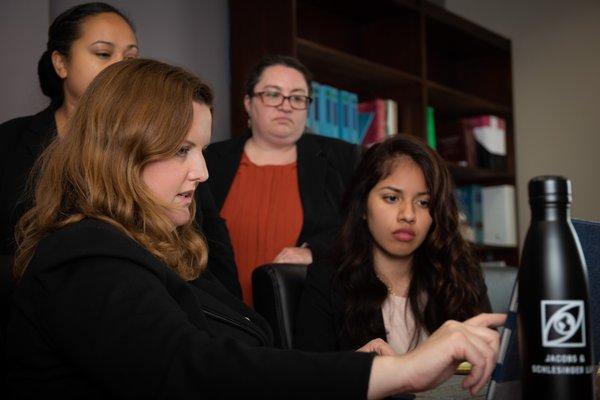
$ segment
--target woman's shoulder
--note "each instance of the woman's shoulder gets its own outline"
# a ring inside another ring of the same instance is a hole
[[[332,257],[323,257],[318,259],[314,262],[308,266],[307,276],[307,280],[316,284],[320,286],[327,287],[331,286],[337,270],[336,264]]]
[[[18,142],[20,137],[27,131],[32,131],[38,134],[42,134],[47,133],[54,126],[53,115],[53,109],[49,107],[35,114],[14,118],[6,121],[0,124],[0,147],[6,150],[13,147],[14,143]]]
[[[317,144],[324,149],[328,150],[330,149],[338,151],[353,152],[360,151],[360,147],[355,144],[350,143],[340,139],[328,137],[323,136],[311,133],[306,133],[301,136],[301,140],[313,142]]]
[[[299,146],[303,147],[305,151],[300,151],[300,155],[310,153],[311,149],[322,154],[328,159],[330,163],[348,170],[352,172],[362,155],[362,150],[360,146],[335,138],[326,137],[310,133],[305,133],[298,142]]]
[[[39,242],[30,264],[36,270],[42,270],[51,269],[62,264],[66,265],[73,261],[92,258],[113,258],[141,264],[147,264],[151,262],[152,258],[151,254],[135,241],[109,223],[93,219],[85,219],[57,230],[44,238]]]

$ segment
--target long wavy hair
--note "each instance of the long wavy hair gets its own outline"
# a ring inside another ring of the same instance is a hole
[[[459,234],[459,219],[452,178],[442,158],[419,138],[409,135],[397,135],[379,144],[372,146],[365,154],[345,195],[343,206],[344,220],[337,242],[334,258],[338,267],[334,282],[341,294],[344,305],[342,331],[357,347],[376,337],[385,337],[385,329],[380,317],[381,306],[388,294],[386,286],[376,275],[373,264],[373,254],[374,240],[363,217],[367,212],[367,200],[370,192],[377,183],[391,174],[396,161],[401,157],[408,157],[418,165],[423,173],[430,196],[430,211],[432,224],[425,240],[413,255],[412,276],[408,292],[408,305],[415,318],[415,328],[410,347],[416,346],[420,340],[422,330],[430,334],[445,321],[451,319],[462,321],[482,311],[479,307],[485,295],[482,271],[475,258],[471,246]]]
[[[33,207],[19,220],[16,231],[18,249],[15,256],[14,276],[18,279],[22,276],[40,240],[57,230],[86,218],[92,218],[109,223],[139,243],[186,280],[195,279],[206,266],[207,248],[204,239],[193,226],[194,200],[190,207],[192,217],[188,223],[175,229],[167,216],[168,208],[160,204],[140,177],[143,169],[149,162],[170,158],[176,154],[187,135],[193,119],[192,102],[204,104],[212,110],[213,95],[211,90],[202,80],[180,68],[149,59],[124,60],[105,68],[92,82],[81,99],[68,125],[64,138],[56,138],[42,154],[34,166],[29,184],[33,191]]]

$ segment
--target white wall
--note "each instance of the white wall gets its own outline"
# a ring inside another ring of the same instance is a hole
[[[213,141],[222,140],[230,137],[229,82],[229,27],[227,2],[222,0],[111,0],[105,1],[124,11],[134,22],[142,56],[154,58],[184,67],[207,81],[215,91],[215,119]],[[25,1],[12,0],[0,3],[0,33],[2,38],[19,37],[19,41],[0,40],[0,54],[8,54],[7,60],[11,60],[10,65],[0,65],[0,85],[3,89],[0,95],[0,122],[11,118],[36,112],[43,108],[47,102],[39,90],[36,72],[37,60],[44,50],[49,23],[60,13],[71,6],[86,2],[78,0],[31,0]]]
[[[600,221],[600,2],[596,0],[574,0],[569,2],[552,0],[446,0],[446,6],[449,10],[512,40],[513,58],[513,79],[515,115],[515,136],[520,238],[524,239],[530,216],[527,200],[527,182],[532,177],[545,174],[561,174],[572,180],[574,201],[572,217]]]
[[[43,109],[48,102],[46,97],[41,93],[37,78],[37,63],[46,46],[49,14],[48,0],[7,0],[0,3],[0,53],[2,57],[0,64],[0,122],[37,111]]]

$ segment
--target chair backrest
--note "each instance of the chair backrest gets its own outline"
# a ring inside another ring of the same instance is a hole
[[[307,266],[299,264],[268,264],[259,267],[253,271],[252,280],[254,309],[268,321],[273,331],[275,346],[286,349],[292,349],[293,327],[296,312],[306,277]]]
[[[482,268],[489,298],[491,306],[493,312],[498,312],[503,313],[508,311],[511,295],[518,271],[518,268],[509,266],[483,266]]]

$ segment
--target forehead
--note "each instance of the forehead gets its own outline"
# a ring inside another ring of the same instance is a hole
[[[282,65],[273,65],[264,69],[256,85],[259,89],[266,86],[277,86],[288,89],[302,89],[307,90],[307,85],[303,74],[299,71],[293,68]]]
[[[384,173],[377,186],[384,186],[387,184],[393,184],[405,186],[410,185],[425,190],[427,189],[425,178],[421,167],[411,158],[407,156],[401,156],[387,161],[384,166]]]
[[[201,147],[205,146],[209,144],[212,127],[212,114],[209,107],[205,104],[194,101],[192,104],[193,112],[193,117],[191,126],[185,139]]]
[[[110,12],[106,12],[88,17],[83,20],[80,26],[80,39],[89,40],[103,40],[113,42],[119,40],[127,42],[126,44],[136,44],[137,42],[134,32],[127,22],[120,15]]]

